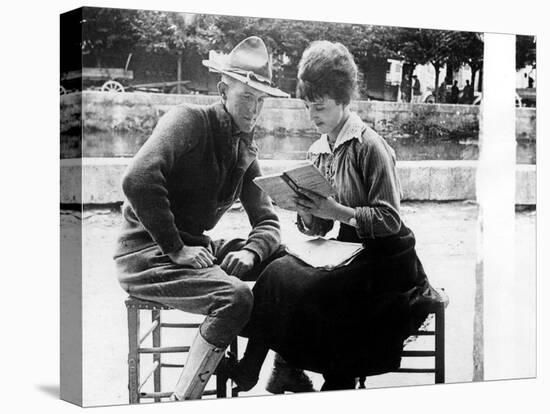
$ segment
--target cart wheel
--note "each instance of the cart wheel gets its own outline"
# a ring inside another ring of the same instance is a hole
[[[123,85],[116,81],[110,80],[102,84],[101,91],[106,92],[124,92],[124,88]]]
[[[64,95],[68,93],[64,86],[60,85],[60,95]]]
[[[426,97],[424,102],[430,104],[434,104],[435,102],[435,97],[431,94]]]

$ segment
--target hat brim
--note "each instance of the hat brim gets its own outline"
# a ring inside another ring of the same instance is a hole
[[[203,60],[202,63],[203,65],[216,72],[224,74],[245,84],[251,87],[267,94],[274,97],[280,97],[287,98],[291,95],[279,89],[254,80],[247,77],[227,70],[222,67],[216,62],[209,60]]]

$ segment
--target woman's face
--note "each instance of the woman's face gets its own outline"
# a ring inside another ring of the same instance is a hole
[[[346,108],[347,106],[343,104],[337,104],[335,100],[325,96],[324,98],[313,101],[303,100],[308,111],[311,120],[315,125],[318,131],[322,134],[331,134],[341,123],[344,117]]]

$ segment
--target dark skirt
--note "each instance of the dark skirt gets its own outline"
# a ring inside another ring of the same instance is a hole
[[[354,376],[375,375],[399,368],[404,340],[421,325],[427,315],[424,311],[417,311],[413,305],[428,288],[428,281],[415,250],[415,239],[413,234],[404,224],[397,235],[380,239],[364,241],[366,250],[348,266],[328,271],[310,267],[291,255],[287,255],[274,261],[264,269],[253,288],[254,304],[251,319],[242,332],[242,336],[253,338],[263,342],[295,367],[332,375]],[[358,241],[355,230],[342,224],[338,239],[344,241]]]

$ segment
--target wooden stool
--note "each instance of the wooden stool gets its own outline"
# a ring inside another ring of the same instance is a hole
[[[191,346],[183,346],[161,347],[161,328],[176,328],[197,329],[200,323],[163,323],[161,319],[161,311],[174,310],[171,307],[157,303],[138,299],[130,296],[125,302],[127,308],[129,344],[128,363],[128,378],[129,404],[139,404],[141,399],[152,399],[156,402],[160,402],[164,398],[169,398],[173,392],[161,392],[161,368],[183,368],[184,364],[170,364],[162,362],[161,355],[165,353],[188,353]],[[216,395],[218,399],[227,397],[227,378],[216,374],[216,390],[205,390],[204,395]],[[140,367],[140,354],[153,354],[153,367],[141,382]],[[151,310],[151,323],[140,337],[140,310]],[[154,392],[150,393],[141,392],[141,388],[145,385],[152,375],[154,379]],[[152,334],[152,348],[140,347],[146,338]],[[229,349],[237,355],[237,341],[235,338]],[[233,390],[231,396],[236,396]]]
[[[409,373],[434,373],[435,381],[436,384],[445,382],[445,309],[449,302],[449,300],[443,289],[437,289],[437,296],[432,298],[426,304],[429,314],[433,314],[435,318],[435,327],[433,330],[419,329],[410,336],[434,336],[434,345],[433,349],[417,350],[403,350],[402,357],[434,357],[434,366],[423,368],[400,368],[392,372]],[[365,377],[359,377],[359,388],[365,388]]]

